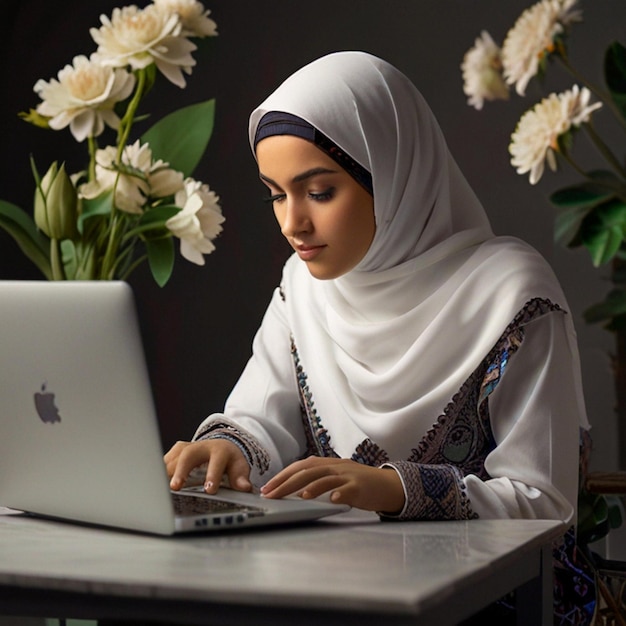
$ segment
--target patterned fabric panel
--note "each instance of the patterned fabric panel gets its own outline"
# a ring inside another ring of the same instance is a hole
[[[460,467],[465,475],[474,474],[483,479],[490,478],[484,468],[484,459],[497,446],[491,430],[488,399],[502,378],[510,359],[521,345],[524,337],[524,326],[531,321],[559,307],[546,300],[534,299],[527,303],[505,330],[501,337],[480,365],[471,375],[452,399],[434,425],[424,436],[413,451],[408,460],[419,463],[449,463]]]
[[[547,313],[561,309],[548,300],[532,299],[524,306],[507,327],[491,351],[454,396],[429,431],[422,437],[416,436],[417,444],[407,460],[395,460],[390,464],[402,475],[408,499],[423,498],[424,490],[431,490],[427,495],[440,500],[438,507],[433,503],[424,510],[419,503],[408,502],[401,519],[426,519],[409,517],[409,511],[428,511],[427,519],[467,519],[474,517],[464,492],[463,477],[472,473],[484,480],[490,478],[484,467],[484,460],[496,445],[491,429],[488,400],[489,395],[495,390],[505,371],[510,359],[523,342],[525,324]],[[338,457],[331,444],[331,438],[317,411],[306,373],[302,367],[295,342],[292,337],[291,347],[301,399],[301,411],[307,443],[305,456]],[[351,460],[376,467],[391,461],[387,452],[369,439],[364,439],[355,449]],[[409,464],[431,466],[424,473]],[[420,487],[411,491],[415,483]],[[450,507],[451,501],[459,505]],[[451,513],[461,517],[448,517]],[[447,485],[447,491],[443,490],[442,485]]]
[[[384,467],[393,467],[401,476],[404,483],[406,492],[412,495],[407,500],[407,505],[400,516],[380,515],[388,519],[409,520],[459,520],[477,518],[476,514],[472,512],[468,499],[463,488],[463,475],[460,469],[452,465],[430,465],[405,461],[384,464]]]

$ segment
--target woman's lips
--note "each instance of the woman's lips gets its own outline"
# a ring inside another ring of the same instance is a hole
[[[295,245],[295,249],[298,255],[302,260],[307,261],[313,260],[326,246],[324,245]]]

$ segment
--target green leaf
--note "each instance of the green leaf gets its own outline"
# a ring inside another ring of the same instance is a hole
[[[614,226],[621,227],[626,235],[626,204],[622,199],[615,198],[606,202],[597,208],[597,213],[599,218],[606,227],[612,227]]]
[[[558,212],[555,218],[554,233],[554,237],[556,242],[566,246],[575,247],[581,243],[579,233],[583,221],[591,209],[585,206],[579,207],[575,206],[567,210],[562,210]]]
[[[168,162],[172,168],[183,173],[185,177],[191,176],[203,155],[210,139],[213,130],[215,107],[215,99],[188,106],[171,113],[154,124],[141,138],[142,143],[149,143],[154,158]]]
[[[175,256],[174,242],[171,237],[156,239],[149,239],[145,241],[148,257],[149,265],[154,279],[161,288],[167,283],[173,271]]]
[[[592,208],[612,197],[614,192],[591,182],[587,182],[582,184],[561,189],[551,194],[550,199],[551,203],[560,208],[568,209],[571,208]]]
[[[32,219],[22,209],[11,203],[0,200],[0,226],[14,239],[21,250],[39,269],[47,279],[52,279],[52,271],[49,256],[49,239],[38,231]]]
[[[577,529],[580,540],[585,543],[590,543],[598,540],[609,532],[609,508],[604,496],[594,494],[584,491],[579,494],[578,499],[578,520]]]
[[[623,201],[614,198],[597,207],[584,218],[580,228],[582,242],[591,254],[593,265],[598,267],[610,261],[617,253],[626,237],[626,205]]]
[[[113,211],[114,208],[113,201],[114,190],[109,190],[92,199],[83,199],[81,213],[78,219],[78,231],[82,234],[84,230],[84,225],[87,220],[95,216],[110,215]]]
[[[49,122],[50,118],[46,116],[39,114],[36,110],[31,108],[28,112],[19,112],[18,117],[31,124],[38,127],[48,129],[49,127]]]
[[[605,56],[604,65],[605,80],[612,98],[624,118],[626,118],[626,48],[618,42],[613,42],[607,49]]]
[[[163,205],[155,207],[149,209],[144,212],[139,221],[140,226],[157,224],[162,225],[169,219],[181,211],[181,208],[175,205]]]
[[[31,170],[37,187],[40,187],[41,183],[41,177],[39,173],[33,156],[31,154],[30,160]]]
[[[74,242],[70,240],[64,240],[60,242],[61,251],[61,255],[64,271],[67,278],[71,280],[76,278],[78,270],[78,260],[76,246]]]
[[[595,323],[609,320],[615,317],[626,314],[626,290],[620,289],[612,289],[603,302],[594,305],[588,308],[583,314],[584,318],[587,323]]]
[[[599,267],[607,263],[614,257],[622,242],[623,238],[623,232],[621,228],[616,227],[600,230],[593,233],[589,233],[583,234],[583,244],[589,251],[591,255],[594,267]]]

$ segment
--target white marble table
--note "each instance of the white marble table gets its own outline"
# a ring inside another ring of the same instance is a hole
[[[179,538],[160,538],[35,519],[0,508],[0,615],[40,615],[52,617],[172,619],[175,623],[280,625],[411,624],[442,626],[455,624],[513,589],[518,588],[527,624],[551,624],[551,566],[550,543],[564,531],[559,521],[499,521],[382,523],[367,514],[336,516],[334,520],[290,528]]]

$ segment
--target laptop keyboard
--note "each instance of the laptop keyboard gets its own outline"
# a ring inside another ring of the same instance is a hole
[[[246,513],[254,515],[259,515],[265,512],[263,508],[229,502],[221,500],[191,495],[184,495],[171,493],[174,505],[174,509],[177,516],[188,516],[218,514],[242,513]]]

